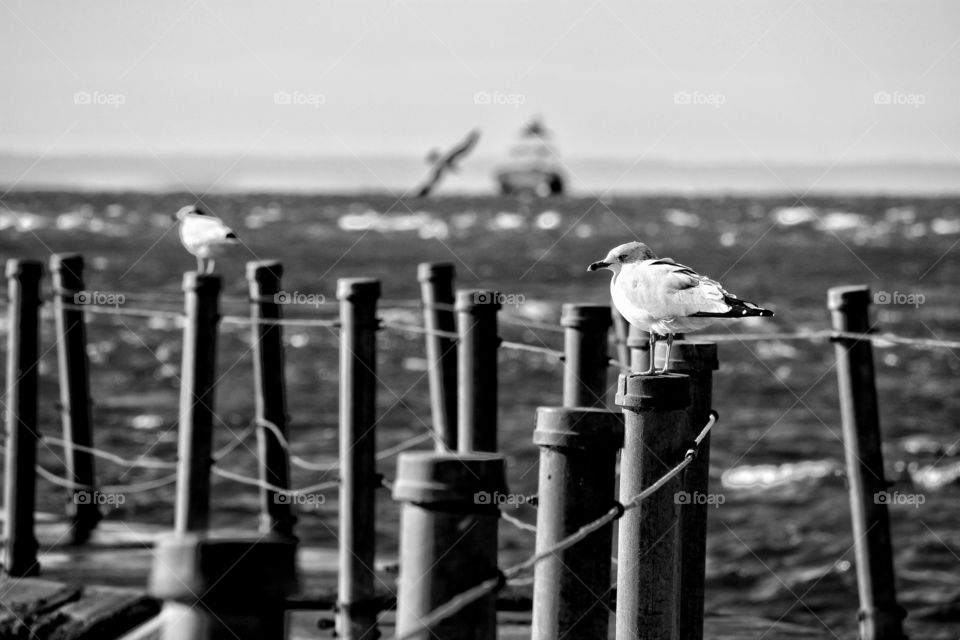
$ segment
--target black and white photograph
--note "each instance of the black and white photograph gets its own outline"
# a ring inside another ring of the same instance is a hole
[[[220,0],[0,0],[0,251],[5,273],[0,305],[0,640],[958,640],[960,629],[960,5],[953,1],[857,0],[581,0],[284,0],[272,3]]]

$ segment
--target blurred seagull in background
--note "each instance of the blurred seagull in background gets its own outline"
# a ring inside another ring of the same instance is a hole
[[[417,191],[417,197],[427,197],[448,172],[457,172],[457,163],[460,159],[470,153],[476,145],[480,138],[480,129],[472,129],[462,141],[444,153],[434,149],[427,157],[427,162],[432,163],[432,171]]]
[[[179,222],[179,233],[181,241],[186,250],[197,258],[198,264],[198,273],[203,274],[209,274],[214,272],[214,257],[228,248],[239,244],[239,240],[235,233],[218,218],[194,205],[182,207],[175,216]]]
[[[650,364],[646,374],[654,373],[654,358],[657,335],[667,335],[667,353],[662,373],[668,370],[674,334],[699,330],[722,318],[738,318],[750,316],[774,316],[773,312],[738,298],[726,291],[720,284],[669,258],[658,258],[648,246],[640,242],[631,242],[614,247],[605,258],[588,266],[588,272],[606,268],[613,272],[611,283],[612,300],[617,309],[631,325],[650,333]]]

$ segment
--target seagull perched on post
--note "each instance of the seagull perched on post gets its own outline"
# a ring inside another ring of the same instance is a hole
[[[667,350],[663,373],[668,369],[674,334],[699,330],[722,318],[738,318],[750,316],[774,316],[773,312],[738,298],[726,291],[720,284],[669,258],[658,258],[648,246],[640,242],[631,242],[614,247],[604,259],[590,264],[587,271],[607,269],[613,272],[611,283],[611,295],[615,307],[631,325],[650,333],[650,364],[646,374],[654,373],[654,358],[657,335],[667,335]]]
[[[239,244],[239,240],[235,233],[219,218],[193,205],[182,207],[175,216],[179,222],[179,233],[181,241],[186,250],[197,258],[198,264],[198,273],[203,274],[213,273],[214,265],[214,257],[229,247]]]

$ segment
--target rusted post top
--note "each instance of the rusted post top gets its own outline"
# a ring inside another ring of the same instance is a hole
[[[254,283],[260,286],[261,290],[257,292],[258,295],[271,294],[275,292],[263,290],[276,287],[284,272],[281,261],[271,260],[266,261],[250,261],[246,263],[246,278],[250,284],[252,294]]]
[[[373,300],[379,298],[381,293],[380,280],[373,278],[369,278],[362,277],[358,278],[338,278],[336,294],[338,300],[357,301]]]
[[[872,302],[870,287],[866,285],[850,285],[846,286],[831,287],[828,291],[828,309],[832,311],[841,310],[850,306],[860,307],[868,305]]]
[[[708,342],[696,342],[681,341],[673,343],[669,367],[670,372],[698,373],[719,370],[718,351],[716,343]],[[661,343],[666,350],[666,345],[660,342],[657,349],[659,354]],[[663,359],[658,358],[658,365]]]
[[[221,291],[223,281],[221,274],[201,274],[195,271],[189,271],[184,273],[182,288],[183,292],[195,292],[199,295],[215,295]]]
[[[15,278],[22,280],[39,280],[43,272],[43,266],[40,261],[24,259],[9,259],[6,263],[6,267],[5,274],[8,279]]]
[[[490,453],[463,453],[455,454],[428,452],[405,452],[398,457],[397,476],[394,483],[393,496],[394,500],[423,504],[468,502],[480,508],[489,507],[496,509],[497,503],[488,494],[498,492],[506,494],[505,463],[503,456]],[[477,494],[488,493],[487,501]]]
[[[575,304],[568,303],[562,306],[560,325],[567,328],[606,330],[612,326],[613,320],[610,307],[603,305]]]
[[[438,280],[452,280],[455,276],[455,268],[453,263],[419,263],[417,271],[417,278],[419,282],[430,282]]]
[[[471,289],[461,290],[456,291],[455,304],[455,310],[458,312],[464,312],[473,314],[494,312],[499,311],[502,307],[499,301],[501,295],[497,291],[481,289]]]
[[[668,373],[667,374],[647,375],[632,374],[619,376],[615,403],[627,410],[636,412],[643,411],[661,411],[682,410],[688,408],[690,401],[690,387],[688,375]]]
[[[541,446],[588,449],[602,447],[616,449],[623,448],[624,426],[622,413],[613,412],[604,409],[581,407],[570,408],[566,407],[538,407],[536,414],[536,427],[533,437],[533,443]]]

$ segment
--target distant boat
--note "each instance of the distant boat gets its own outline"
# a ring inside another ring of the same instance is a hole
[[[563,194],[565,187],[565,175],[557,154],[550,141],[550,134],[538,118],[533,118],[522,131],[520,138],[510,149],[508,159],[494,169],[501,195],[531,194],[542,197]]]

